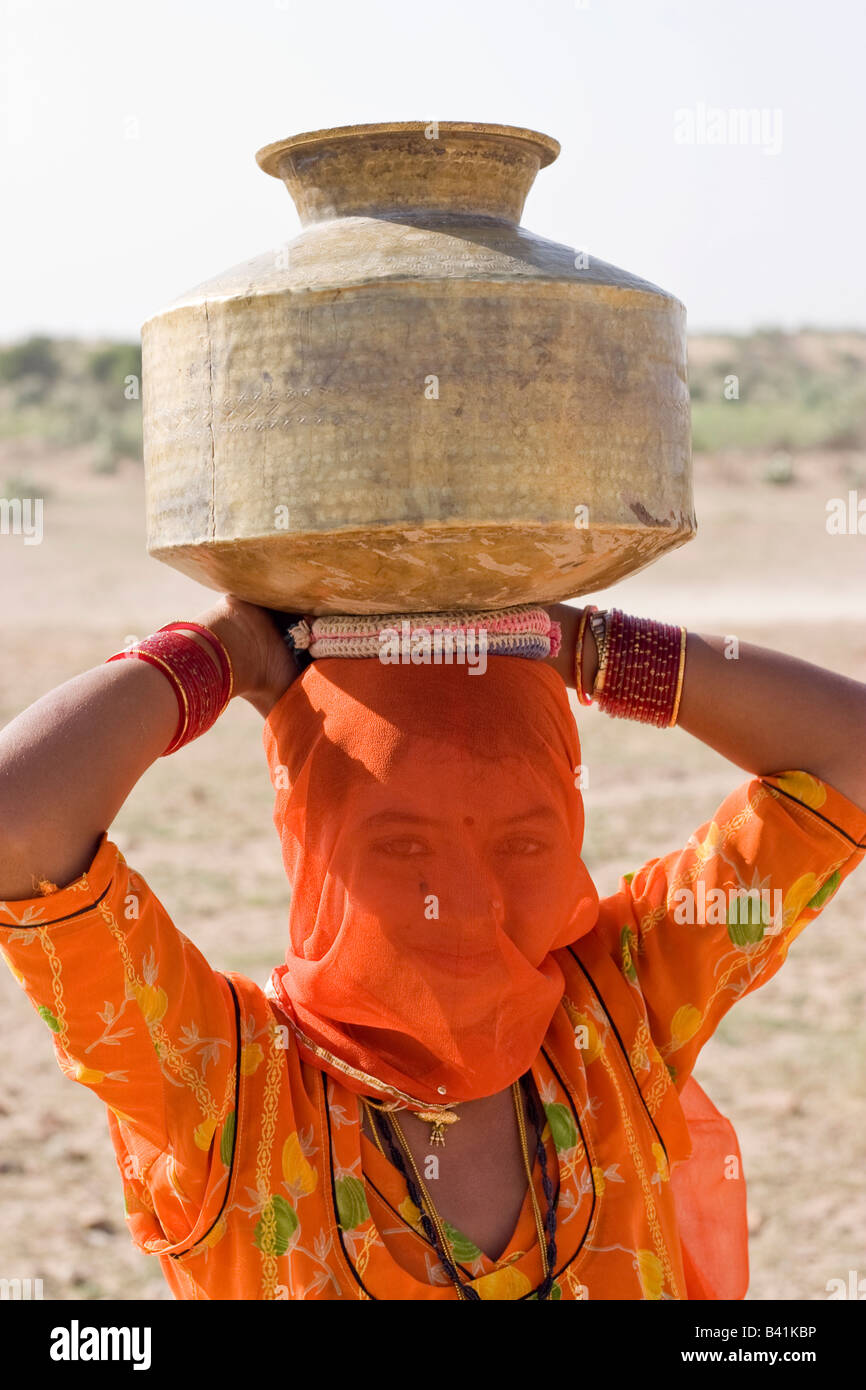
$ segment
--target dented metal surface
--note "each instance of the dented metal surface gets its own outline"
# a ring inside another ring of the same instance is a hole
[[[344,128],[295,137],[258,152],[261,165],[287,183],[305,227],[295,240],[198,286],[145,324],[143,331],[145,448],[149,552],[213,587],[274,607],[319,613],[405,611],[554,601],[608,586],[694,535],[684,308],[675,298],[636,277],[517,226],[534,173],[559,150],[550,138],[506,127],[440,123],[435,140],[418,124]]]

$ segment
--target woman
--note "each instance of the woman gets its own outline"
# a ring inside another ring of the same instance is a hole
[[[794,937],[814,918],[866,851],[866,686],[808,663],[745,643],[730,661],[723,640],[566,606],[550,609],[548,659],[493,654],[482,673],[460,664],[384,664],[374,657],[316,659],[303,671],[267,612],[226,597],[198,618],[137,645],[141,660],[113,659],[46,695],[0,734],[0,926],[6,960],[51,1031],[61,1068],[103,1099],[123,1181],[129,1230],[141,1249],[157,1255],[176,1297],[266,1299],[663,1299],[744,1297],[747,1282],[744,1191],[734,1133],[690,1077],[697,1054],[733,1001],[773,976]],[[247,978],[214,973],[104,833],[131,789],[155,759],[210,726],[233,693],[261,712],[285,865],[293,888],[288,956],[264,992]],[[565,686],[621,716],[678,724],[752,775],[680,849],[622,878],[617,893],[601,903],[581,860],[580,749]],[[743,896],[764,891],[773,913],[742,912]],[[499,648],[540,655],[536,635]]]

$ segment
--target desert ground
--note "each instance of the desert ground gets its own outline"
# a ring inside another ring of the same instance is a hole
[[[744,1160],[752,1235],[750,1299],[820,1300],[829,1280],[866,1272],[866,1024],[864,1013],[866,868],[861,867],[793,947],[783,969],[769,985],[736,1005],[700,1059],[696,1078],[738,1130]],[[698,454],[694,465],[699,534],[693,542],[593,601],[800,654],[862,680],[866,678],[866,536],[827,534],[826,503],[858,484],[866,497],[863,453],[797,452],[790,482],[772,482],[779,466],[759,450]],[[46,691],[172,618],[195,615],[210,604],[209,592],[146,556],[142,468],[128,461],[111,472],[94,472],[88,445],[68,450],[10,438],[0,441],[0,496],[28,490],[45,498],[43,544],[25,547],[21,536],[0,536],[0,724]],[[124,1227],[120,1185],[99,1101],[58,1072],[47,1032],[5,969],[0,974],[0,1276],[42,1278],[46,1299],[167,1299],[158,1263],[133,1249]],[[212,732],[176,756],[158,761],[139,784],[112,828],[110,836],[216,968],[243,971],[262,982],[283,953],[287,898],[261,741],[261,721],[250,706],[237,700]],[[613,891],[619,875],[679,845],[747,775],[679,730],[661,732],[580,710],[579,723],[588,775],[586,859],[601,893]]]

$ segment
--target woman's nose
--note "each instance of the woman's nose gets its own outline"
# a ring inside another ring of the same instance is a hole
[[[502,928],[505,918],[505,904],[500,882],[482,855],[463,849],[456,853],[450,863],[447,876],[441,885],[441,898],[440,917],[452,913],[464,920],[474,919],[481,923],[489,923]],[[431,883],[430,888],[435,892],[435,886]]]

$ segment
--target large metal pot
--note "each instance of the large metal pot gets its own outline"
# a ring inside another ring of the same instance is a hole
[[[287,184],[304,229],[295,239],[196,287],[144,324],[143,389],[149,552],[205,583],[271,607],[315,613],[413,611],[554,601],[601,588],[650,563],[694,535],[684,307],[649,282],[518,226],[536,172],[555,158],[560,145],[548,136],[505,125],[452,123],[363,125],[301,134],[266,146],[256,156],[262,169]]]

